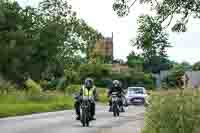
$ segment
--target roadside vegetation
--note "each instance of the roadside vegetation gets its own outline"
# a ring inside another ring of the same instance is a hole
[[[156,92],[152,93],[149,107],[146,109],[145,118],[145,125],[143,131],[142,129],[142,133],[199,133],[200,131],[200,117],[199,119],[200,113],[200,92],[196,91],[184,90],[186,91],[173,90],[175,91],[164,91]]]
[[[108,104],[108,101],[109,99],[107,95],[107,89],[103,88],[99,88],[97,92],[97,101],[104,104]]]
[[[72,96],[73,95],[66,95],[65,93],[58,91],[54,91],[42,92],[42,90],[41,86],[29,78],[26,83],[26,89],[19,90],[17,89],[11,88],[13,89],[9,89],[8,88],[9,92],[0,94],[0,117],[4,117],[22,115],[35,113],[46,112],[56,111],[61,110],[72,109],[73,107],[74,100]]]
[[[98,31],[89,25],[82,19],[77,16],[70,3],[66,1],[54,0],[42,0],[37,7],[27,6],[23,6],[16,1],[1,0],[0,3],[0,78],[0,117],[20,115],[34,113],[67,109],[73,109],[73,94],[77,92],[80,88],[80,85],[87,76],[98,77],[94,80],[99,81],[96,86],[105,87],[105,83],[101,80],[110,69],[102,65],[97,66],[91,63],[92,58],[90,53],[95,46],[96,41],[104,37]],[[89,66],[90,71],[88,73],[83,71]],[[83,64],[92,64],[84,66]]]
[[[186,27],[189,17],[189,13],[199,17],[199,3],[195,2],[179,2],[174,0],[172,4],[166,0],[155,8],[157,12],[156,16],[143,15],[138,18],[138,32],[136,38],[131,41],[131,45],[138,48],[141,52],[132,51],[128,56],[126,62],[103,55],[95,49],[97,41],[103,38],[100,32],[89,25],[82,19],[78,18],[73,8],[68,1],[54,0],[42,0],[40,4],[35,8],[30,6],[22,7],[17,1],[0,0],[0,97],[0,117],[20,115],[42,112],[69,109],[73,109],[73,94],[78,92],[83,81],[87,77],[93,78],[98,90],[98,101],[104,103],[108,101],[105,88],[108,88],[113,79],[121,80],[124,88],[131,86],[143,86],[149,90],[155,90],[155,75],[166,70],[172,72],[163,82],[163,86],[167,90],[181,88],[183,83],[179,82],[185,71],[188,70],[200,71],[200,62],[196,62],[193,66],[188,63],[177,63],[170,60],[167,54],[167,49],[171,46],[168,37],[168,30],[163,26],[163,22],[170,16],[183,14],[182,20],[174,25],[172,31],[186,31]],[[175,91],[173,92],[166,91],[168,94],[161,92],[153,95],[152,104],[148,110],[146,116],[144,133],[156,133],[162,130],[167,133],[167,128],[171,126],[176,126],[176,130],[171,131],[171,133],[187,133],[187,129],[181,127],[187,122],[189,128],[192,127],[190,123],[197,124],[199,119],[193,120],[197,117],[199,110],[199,92],[192,93]],[[127,1],[120,0],[116,0],[112,8],[121,16],[126,15]],[[111,63],[128,66],[128,71],[117,73],[113,72]],[[140,2],[147,5],[150,0],[143,1]],[[180,6],[175,12],[173,9]]]
[[[57,111],[61,110],[72,109],[73,107],[73,98],[70,96],[66,96],[59,94],[48,94],[32,95],[28,95],[24,93],[20,92],[21,93],[10,94],[4,95],[0,95],[0,117],[6,117],[11,116],[24,115],[28,114],[46,112]]]
[[[64,92],[57,90],[51,91],[53,90],[42,92],[41,89],[40,85],[29,79],[29,81],[27,81],[27,85],[28,85],[27,89],[22,91],[22,90],[13,89],[8,92],[10,93],[1,93],[0,96],[0,117],[4,117],[13,116],[23,115],[35,113],[48,112],[63,110],[73,109],[74,105],[74,99],[73,95],[79,92],[81,85],[70,85],[64,89],[66,91]],[[98,98],[98,102],[104,103],[104,104],[108,102],[107,94],[105,88],[98,88]]]

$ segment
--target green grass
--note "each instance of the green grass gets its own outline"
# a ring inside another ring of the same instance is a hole
[[[40,94],[33,94],[27,93],[20,91],[15,91],[11,92],[8,94],[0,94],[0,117],[4,117],[13,116],[23,115],[35,113],[46,112],[58,111],[59,110],[72,109],[74,105],[74,100],[72,96],[71,95],[79,91],[81,86],[79,85],[72,85],[67,88],[66,89],[66,93],[70,95],[65,96],[61,93],[54,91],[56,92],[51,91]],[[98,98],[98,102],[105,104],[109,102],[108,101],[107,92],[105,88],[97,88]]]
[[[151,103],[148,107],[145,114],[145,125],[143,130],[142,133],[199,133],[200,131],[200,93],[198,92],[186,90],[188,91],[169,90],[171,91],[165,91],[153,92],[151,95]]]
[[[98,102],[105,104],[108,103],[109,98],[107,96],[107,90],[104,88],[98,88],[97,95],[98,93]]]
[[[78,93],[80,91],[81,85],[69,85],[66,89],[65,87],[65,91],[66,93],[72,95],[70,94]]]
[[[45,94],[37,96],[26,95],[22,93],[23,94],[14,94],[4,95],[0,95],[0,117],[4,117],[13,116],[30,114],[34,113],[47,112],[62,110],[68,109],[72,109],[73,107],[73,98],[69,96],[59,95],[51,95]]]

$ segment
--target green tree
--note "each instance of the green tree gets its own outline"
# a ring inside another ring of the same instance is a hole
[[[188,62],[185,61],[180,64],[183,68],[185,71],[192,70],[192,65]]]
[[[0,65],[1,71],[5,78],[14,80],[15,79],[22,79],[23,77],[23,70],[25,65],[24,63],[29,57],[31,50],[31,42],[32,44],[31,32],[29,22],[31,18],[28,16],[28,12],[29,12],[33,9],[27,8],[23,10],[19,5],[17,2],[10,2],[2,0],[0,6],[0,36],[0,44],[1,42],[0,51]],[[25,11],[27,11],[27,14],[25,14]]]
[[[187,30],[186,25],[191,18],[200,18],[200,1],[196,0],[160,0],[162,1],[156,0],[134,0],[130,1],[126,0],[115,0],[113,6],[113,10],[116,11],[119,16],[123,16],[128,15],[130,9],[136,2],[140,2],[142,4],[146,4],[151,5],[151,9],[156,11],[157,16],[160,23],[164,23],[167,25],[164,27],[168,27],[171,24],[172,20],[176,21],[176,22],[172,28],[173,31],[178,31],[178,32],[182,31],[183,32]]]
[[[24,80],[24,77],[30,77],[34,80],[37,80],[51,78],[46,75],[57,78],[64,76],[64,69],[72,66],[77,68],[82,62],[85,62],[84,54],[87,55],[86,53],[96,44],[94,43],[101,35],[100,33],[91,27],[83,20],[77,18],[76,13],[72,11],[72,8],[69,3],[63,0],[45,0],[41,2],[38,8],[27,7],[23,8],[16,2],[12,2],[5,0],[1,0],[0,7],[0,70],[7,79],[21,82]]]
[[[166,49],[170,47],[170,45],[168,41],[168,34],[165,32],[164,31],[161,25],[156,19],[152,17],[147,15],[144,15],[139,17],[138,22],[139,26],[138,30],[138,34],[135,42],[132,42],[135,47],[142,50],[142,55],[144,59],[144,70],[155,73],[159,72],[162,70],[164,70],[169,69],[170,65],[169,66],[169,61],[167,58],[167,56]]]
[[[102,86],[106,86],[106,85],[103,80],[109,78],[111,73],[111,67],[110,65],[94,64],[85,64],[81,65],[79,69],[80,77],[80,78],[82,82],[85,78],[90,77],[94,79],[96,84],[97,85]]]
[[[196,62],[192,67],[193,70],[196,71],[200,71],[200,62]]]
[[[127,57],[127,63],[129,67],[133,68],[137,71],[143,71],[144,62],[144,58],[142,56],[138,55],[134,52],[130,53]]]

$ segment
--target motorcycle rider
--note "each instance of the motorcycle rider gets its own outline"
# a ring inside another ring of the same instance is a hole
[[[108,97],[111,97],[112,93],[115,92],[119,93],[118,94],[119,99],[120,97],[120,103],[119,103],[122,110],[120,111],[124,112],[123,103],[123,99],[122,99],[124,95],[124,92],[121,86],[121,85],[120,81],[116,80],[113,80],[111,88],[109,88],[108,95]],[[110,105],[109,112],[113,111],[112,110],[111,105],[112,107],[112,102],[111,98],[110,98],[109,102],[109,107]]]
[[[93,97],[93,100],[89,101],[91,102],[91,118],[92,116],[91,120],[96,120],[94,116],[95,116],[95,103],[96,91],[96,87],[95,87],[92,79],[90,78],[86,78],[85,82],[84,80],[84,84],[81,88],[79,94],[76,98],[75,105],[74,104],[77,117],[76,120],[80,120],[80,107],[82,100],[82,96],[88,96],[88,94]]]

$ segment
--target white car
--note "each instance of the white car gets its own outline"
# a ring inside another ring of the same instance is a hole
[[[143,104],[145,103],[145,99],[147,96],[147,92],[145,88],[143,87],[128,87],[126,95],[126,99],[129,105],[134,104]]]

